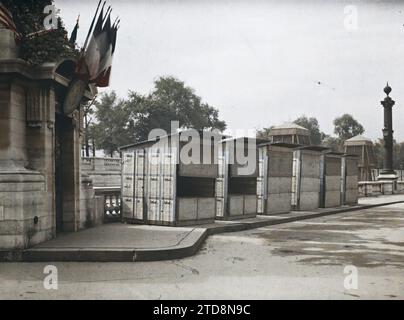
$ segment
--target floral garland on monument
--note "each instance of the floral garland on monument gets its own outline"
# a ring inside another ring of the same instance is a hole
[[[19,57],[24,60],[33,65],[39,65],[46,62],[55,62],[69,58],[77,58],[79,54],[75,47],[75,43],[71,44],[69,41],[67,32],[60,17],[57,17],[53,23],[58,27],[46,30],[44,26],[48,14],[44,13],[45,7],[53,5],[53,0],[0,0],[1,9],[1,14],[6,17],[9,14],[16,29],[16,40],[19,44],[20,49],[19,53]]]

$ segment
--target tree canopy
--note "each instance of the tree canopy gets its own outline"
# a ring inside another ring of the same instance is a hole
[[[125,100],[119,99],[114,91],[104,94],[94,103],[95,107],[95,114],[97,121],[93,126],[92,130],[89,130],[89,134],[93,134],[92,140],[93,138],[98,149],[104,150],[106,154],[112,155],[117,151],[119,147],[133,142],[130,135],[131,129],[131,124],[129,118],[130,113],[127,107]]]
[[[354,119],[352,115],[348,114],[345,114],[340,117],[336,118],[333,123],[335,128],[334,132],[340,139],[344,141],[353,137],[359,135],[363,134],[365,132],[364,128],[358,121]]]
[[[259,139],[267,139],[269,138],[269,134],[271,130],[274,126],[269,126],[271,127],[266,127],[261,130],[257,130],[256,137]]]
[[[121,146],[132,143],[147,140],[152,129],[162,129],[171,134],[171,121],[179,121],[179,128],[193,128],[199,130],[210,130],[217,129],[223,132],[226,128],[226,123],[219,119],[219,113],[217,109],[202,101],[192,88],[186,86],[185,83],[173,77],[160,77],[154,83],[154,87],[150,94],[144,95],[130,90],[128,99],[119,99],[115,92],[102,94],[95,104],[95,112],[96,122],[93,129],[87,132],[93,135],[89,140],[94,140],[97,147],[112,155]]]
[[[320,131],[320,127],[318,121],[315,117],[310,117],[310,118],[304,115],[302,115],[293,122],[309,130],[310,131],[310,135],[311,143],[314,145],[319,145],[323,142],[322,141],[324,135],[325,134]]]
[[[150,131],[157,128],[162,129],[169,133],[171,132],[171,121],[179,121],[179,128],[193,128],[199,130],[208,130],[217,129],[221,131],[226,130],[226,122],[219,120],[218,110],[202,101],[201,97],[198,96],[193,89],[185,85],[185,83],[173,77],[160,77],[154,83],[154,89],[149,95],[141,95],[135,92],[131,91],[127,102],[131,119],[134,125],[134,137],[137,141],[146,140]]]
[[[340,138],[328,135],[326,135],[321,143],[325,146],[329,148],[333,151],[338,152],[343,152],[343,142]]]

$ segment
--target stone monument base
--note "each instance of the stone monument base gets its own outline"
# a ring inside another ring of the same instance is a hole
[[[380,173],[378,177],[377,178],[378,181],[396,181],[398,180],[398,176],[395,174],[388,174]]]
[[[377,178],[377,181],[382,182],[388,182],[383,185],[384,190],[384,194],[392,194],[396,193],[397,189],[397,185],[398,177],[395,173],[388,172],[384,172],[382,171]]]
[[[13,250],[24,249],[53,238],[55,231],[53,227],[53,219],[49,214],[49,210],[47,210],[47,196],[45,190],[45,177],[38,172],[26,170],[19,170],[17,171],[0,171],[0,241],[2,250],[12,249]]]

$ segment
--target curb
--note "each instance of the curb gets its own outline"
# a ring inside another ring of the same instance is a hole
[[[99,248],[95,249],[91,248],[38,248],[29,249],[22,251],[21,257],[18,261],[27,262],[115,262],[135,262],[158,261],[184,258],[190,256],[195,255],[203,244],[207,237],[207,229],[195,229],[182,240],[180,244],[172,247],[147,249],[117,249]]]
[[[297,215],[293,217],[281,218],[277,220],[273,220],[253,222],[249,222],[239,223],[231,225],[214,227],[208,228],[208,234],[211,235],[249,230],[263,227],[288,223],[303,220],[311,219],[343,213],[369,209],[376,207],[386,206],[395,204],[404,203],[404,200],[400,201],[397,201],[380,204],[358,205],[350,207],[338,209],[322,212],[303,215]]]
[[[60,249],[56,248],[34,248],[21,251],[6,251],[0,252],[0,261],[42,262],[141,262],[171,260],[184,258],[195,255],[203,245],[208,236],[224,233],[236,232],[254,229],[263,227],[328,216],[343,213],[350,212],[403,203],[404,201],[394,201],[380,204],[358,205],[356,206],[309,214],[301,215],[297,214],[296,216],[263,221],[247,222],[239,222],[226,225],[203,228],[196,228],[191,232],[178,244],[172,247],[147,249],[117,249],[99,248],[95,249],[91,248],[64,248]]]

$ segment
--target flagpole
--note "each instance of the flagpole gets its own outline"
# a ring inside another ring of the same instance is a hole
[[[115,25],[119,18],[120,17],[117,17],[112,25],[112,28],[115,28]]]
[[[85,41],[85,43],[83,47],[83,50],[85,50],[87,46],[89,38],[91,34],[92,29],[93,29],[96,18],[98,14],[98,13],[102,0],[99,0],[99,3],[97,7],[96,12],[95,14],[89,30],[88,33],[87,37]],[[102,8],[104,8],[106,1],[105,1]]]
[[[105,15],[103,18],[102,24],[103,22],[103,25],[106,20],[108,16],[108,14],[111,14],[112,10],[111,6],[109,6]]]

